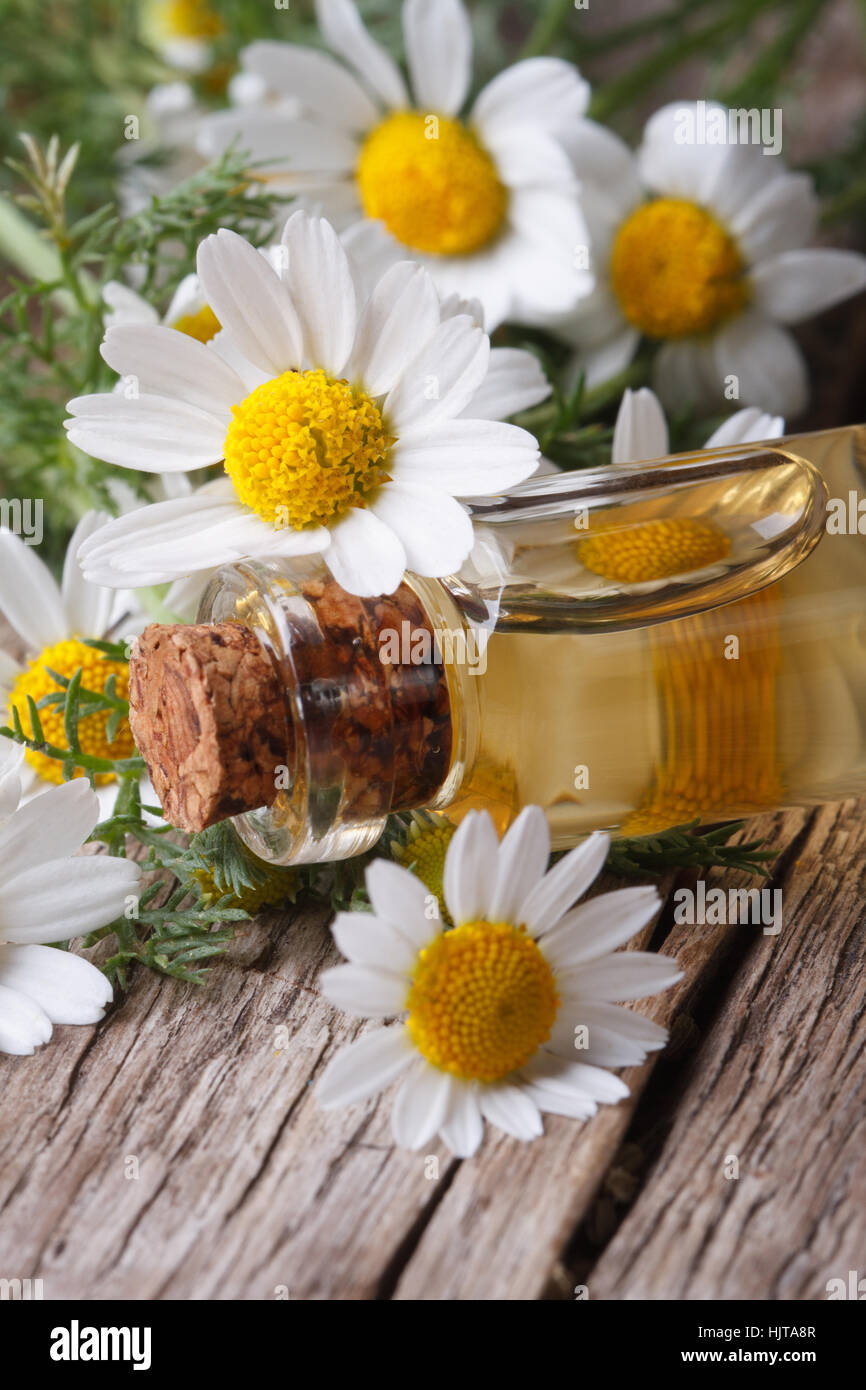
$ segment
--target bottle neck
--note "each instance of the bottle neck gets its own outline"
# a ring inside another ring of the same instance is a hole
[[[430,612],[438,597],[447,606],[448,594],[436,581],[424,581],[415,588],[405,581],[393,595],[359,598],[342,591],[320,561],[246,562],[221,570],[208,587],[199,614],[200,624],[241,624],[254,635],[268,657],[283,697],[289,734],[284,758],[274,758],[264,777],[274,788],[267,805],[245,806],[233,821],[244,843],[266,861],[286,864],[319,862],[358,855],[376,844],[389,813],[446,803],[452,783],[460,780],[462,725],[457,707],[461,700],[460,679],[438,643],[436,614]]]

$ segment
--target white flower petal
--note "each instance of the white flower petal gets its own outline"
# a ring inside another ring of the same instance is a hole
[[[490,350],[489,337],[467,316],[458,316],[447,320],[439,326],[413,359],[385,400],[384,413],[395,434],[401,439],[421,433],[460,414],[484,381],[489,365]]]
[[[441,1127],[448,1112],[454,1083],[449,1075],[430,1066],[425,1062],[415,1068],[403,1082],[396,1097],[392,1114],[392,1130],[395,1141],[399,1146],[412,1150],[419,1149],[430,1141]]]
[[[550,833],[544,813],[539,806],[529,806],[524,808],[504,836],[499,847],[491,899],[487,911],[491,921],[509,921],[516,926],[521,924],[520,910],[529,893],[544,877],[550,854]]]
[[[241,53],[241,62],[244,69],[261,77],[271,89],[297,99],[308,110],[314,112],[328,122],[352,131],[365,132],[379,120],[380,112],[358,81],[330,55],[308,48],[274,40],[258,40],[247,46]]]
[[[794,247],[804,245],[812,239],[817,223],[819,206],[812,179],[808,174],[787,174],[769,180],[742,206],[732,213],[728,225],[747,261],[751,264]]]
[[[455,1156],[461,1158],[469,1158],[475,1154],[483,1137],[483,1125],[479,1100],[479,1088],[472,1084],[455,1080],[452,1084],[448,1113],[439,1128],[440,1137]]]
[[[493,79],[480,94],[472,110],[471,120],[485,136],[510,127],[524,128],[539,125],[557,130],[567,130],[572,123],[584,115],[589,102],[590,90],[588,84],[573,65],[555,57],[535,57],[520,62],[506,69]]]
[[[15,812],[21,799],[22,790],[20,774],[25,752],[24,745],[17,745],[5,737],[0,737],[0,823]]]
[[[615,377],[629,365],[636,353],[640,339],[639,331],[628,326],[597,345],[589,345],[581,352],[578,365],[585,371],[585,383],[587,390],[603,384]]]
[[[325,1069],[316,1091],[317,1102],[326,1109],[356,1104],[387,1088],[417,1056],[402,1025],[389,1028],[378,1028],[369,1032],[336,1054]]]
[[[545,956],[555,971],[571,969],[615,949],[632,939],[660,909],[661,901],[655,886],[628,887],[599,895],[575,908],[544,936],[542,947]]]
[[[335,1006],[347,1012],[364,1017],[393,1017],[405,1011],[408,992],[407,980],[377,968],[346,963],[324,971],[320,978],[320,985],[323,995]]]
[[[505,128],[494,132],[486,137],[486,147],[494,162],[501,182],[510,190],[533,188],[548,186],[562,190],[570,188],[576,192],[573,170],[562,144],[551,132],[539,127],[524,130]]]
[[[754,404],[771,413],[793,418],[805,407],[808,396],[808,374],[802,354],[788,331],[752,312],[741,315],[722,326],[712,341],[712,353],[716,371],[717,397],[721,397],[725,377],[733,375],[738,378],[741,398],[746,404]]]
[[[635,392],[626,388],[620,405],[615,426],[612,448],[612,463],[617,464],[632,463],[664,457],[669,451],[669,439],[666,419],[660,403],[654,393],[645,387]]]
[[[721,386],[713,353],[714,343],[712,339],[676,339],[663,342],[656,353],[653,365],[653,387],[665,407],[671,412],[679,410],[689,403],[708,405],[719,400]]]
[[[321,368],[331,376],[340,377],[352,350],[357,324],[357,310],[355,288],[347,256],[333,228],[326,221],[298,212],[287,221],[281,241],[288,251],[288,269],[284,277],[302,328],[305,356],[314,367]]]
[[[461,418],[434,427],[426,435],[399,442],[392,448],[389,457],[389,469],[395,482],[430,483],[457,496],[474,496],[499,492],[524,480],[534,473],[540,456],[537,441],[534,436],[516,426],[501,422]]]
[[[390,391],[399,379],[406,363],[417,353],[419,345],[433,336],[440,323],[438,296],[429,273],[415,262],[405,261],[393,265],[381,278],[366,303],[360,317],[352,364],[366,391],[372,396],[383,395]]]
[[[123,324],[155,324],[159,322],[159,316],[157,310],[135,291],[121,282],[111,281],[104,286],[102,297],[109,311],[104,315],[105,327]]]
[[[0,946],[0,985],[17,991],[37,1004],[54,1024],[87,1024],[99,1021],[112,998],[112,989],[104,974],[88,961],[70,952],[43,945],[13,946]]]
[[[611,1067],[640,1065],[648,1054],[665,1046],[668,1036],[667,1030],[644,1016],[615,1004],[581,1000],[573,1001],[567,998],[554,1027],[548,1048],[570,1061],[579,1060],[589,1065]],[[588,1032],[588,1047],[575,1049],[576,1029],[581,1029],[581,1043],[584,1029]]]
[[[522,1141],[530,1141],[542,1134],[543,1126],[538,1108],[528,1093],[523,1087],[505,1081],[482,1086],[479,1092],[479,1101],[482,1114],[490,1123],[511,1136]]]
[[[0,528],[0,609],[33,653],[68,636],[60,592],[52,575],[33,547],[5,528]]]
[[[402,543],[392,530],[369,510],[354,508],[334,526],[330,534],[330,546],[322,553],[326,564],[339,585],[349,593],[364,596],[372,596],[394,592],[401,582],[406,570],[406,557]]]
[[[432,895],[420,879],[404,867],[385,859],[376,859],[366,868],[365,879],[367,891],[375,914],[398,930],[411,945],[416,954],[431,943],[441,930],[441,922],[438,916],[431,918],[428,912]]]
[[[140,880],[140,867],[134,862],[103,856],[91,856],[47,861],[12,878],[6,884],[0,908],[0,935],[8,942],[27,944],[65,941],[105,925],[123,912],[127,897],[137,892]]]
[[[441,577],[457,572],[473,546],[473,528],[468,513],[449,493],[437,489],[435,473],[427,486],[412,482],[391,482],[380,487],[371,506],[372,513],[381,519],[399,539],[404,548],[407,568],[418,575],[429,577]]]
[[[107,512],[90,511],[80,520],[71,537],[65,554],[61,592],[68,633],[76,633],[88,638],[102,638],[109,628],[116,596],[114,590],[89,583],[84,579],[77,556],[79,547],[112,519]]]
[[[854,251],[820,248],[785,251],[753,269],[751,280],[757,307],[770,317],[782,323],[791,324],[797,323],[861,292],[866,286],[866,257]]]
[[[99,818],[98,799],[85,778],[77,778],[59,786],[52,786],[37,799],[23,805],[0,828],[0,885],[26,871],[35,870],[47,859],[56,860],[75,854],[89,837]]]
[[[552,387],[540,362],[532,352],[511,348],[492,348],[487,375],[465,409],[465,414],[475,419],[502,421],[545,400],[551,395]]]
[[[221,324],[251,363],[270,375],[276,376],[301,365],[303,346],[301,326],[291,299],[275,270],[242,236],[222,228],[217,234],[208,237],[200,244],[197,259],[198,272],[207,301]]]
[[[397,975],[408,975],[417,957],[417,952],[394,926],[370,913],[356,911],[337,913],[331,929],[336,943],[342,954],[352,964],[370,967]]]
[[[102,358],[123,378],[137,378],[141,394],[165,397],[195,406],[211,415],[226,428],[231,421],[231,406],[244,398],[245,392],[243,382],[227,363],[209,347],[186,334],[162,325],[139,325],[109,328],[101,349]]]
[[[781,437],[785,434],[785,422],[782,416],[772,416],[755,407],[748,407],[734,413],[713,432],[704,445],[706,449],[728,447],[738,444],[763,441]]]
[[[711,203],[716,190],[723,186],[733,147],[726,145],[712,145],[685,138],[693,131],[697,133],[697,103],[688,101],[668,103],[652,115],[646,125],[641,146],[636,155],[643,183],[656,193],[683,198],[707,206]],[[708,118],[715,111],[723,112],[727,122],[727,111],[716,102],[704,102]],[[769,176],[771,170],[767,168],[764,175]]]
[[[194,470],[222,460],[226,431],[226,423],[194,406],[162,396],[141,395],[129,400],[120,394],[104,393],[72,399],[67,406],[73,418],[65,422],[71,443],[93,457],[131,469],[155,473]]]
[[[448,911],[456,926],[488,916],[499,846],[492,819],[487,812],[470,811],[462,821],[447,850],[443,879],[443,893]]]
[[[523,1068],[523,1075],[530,1083],[534,1097],[542,1109],[568,1114],[568,1110],[556,1109],[556,1099],[566,1100],[571,1096],[579,1103],[585,1098],[594,1103],[614,1104],[628,1096],[629,1088],[622,1080],[604,1069],[578,1062],[570,1062],[541,1051]],[[546,1099],[538,1100],[538,1092]]]
[[[401,109],[410,105],[405,83],[396,64],[385,48],[372,38],[363,23],[353,0],[316,0],[316,14],[319,27],[328,45],[353,67],[359,75],[388,106]]]
[[[264,167],[270,180],[282,176],[289,187],[301,185],[306,174],[349,177],[357,162],[358,146],[356,137],[335,124],[327,124],[317,119],[305,120],[277,109],[260,107],[220,111],[207,117],[200,123],[197,142],[200,153],[208,160],[213,160],[233,146],[248,152],[257,169]]]
[[[532,935],[539,936],[553,927],[567,910],[590,886],[601,870],[607,857],[611,837],[601,832],[595,832],[558,862],[529,892],[520,909],[520,918]]]
[[[594,272],[584,267],[581,257],[590,245],[590,233],[574,194],[568,189],[544,187],[520,189],[513,192],[509,210],[512,235],[501,243],[501,254],[508,257],[515,299],[519,315],[543,323],[571,311],[594,290],[596,282]]]
[[[139,587],[186,578],[196,571],[209,570],[249,556],[262,555],[274,557],[321,553],[331,542],[331,535],[324,527],[307,530],[276,529],[240,503],[233,495],[221,498],[203,489],[193,496],[150,505],[114,521],[86,543],[79,554],[85,574],[90,581],[118,587]]]
[[[473,42],[470,22],[462,0],[405,0],[402,15],[407,60],[416,107],[454,117],[461,108],[467,96],[471,79]]]
[[[619,222],[643,200],[643,190],[634,153],[617,134],[594,121],[584,119],[576,122],[562,134],[561,140],[584,191],[591,185],[593,196],[603,198]]]
[[[581,996],[604,1002],[623,1002],[646,997],[666,989],[684,976],[674,960],[647,952],[624,951],[603,956],[577,967],[572,971],[562,970],[557,973],[564,992],[579,990]]]
[[[40,1007],[24,995],[0,983],[0,1052],[15,1055],[32,1055],[36,1047],[50,1040],[52,1029],[51,1022]]]
[[[173,326],[183,316],[197,313],[204,307],[205,302],[198,276],[193,272],[184,277],[177,286],[163,320],[166,325]]]

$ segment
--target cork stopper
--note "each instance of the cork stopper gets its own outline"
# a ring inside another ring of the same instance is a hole
[[[273,804],[277,795],[275,780],[277,768],[292,763],[293,736],[281,682],[268,655],[253,632],[240,624],[228,622],[211,625],[150,625],[136,641],[130,661],[130,727],[168,821],[185,832],[197,832],[224,819]]]

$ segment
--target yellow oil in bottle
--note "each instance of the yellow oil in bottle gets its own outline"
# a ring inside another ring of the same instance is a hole
[[[810,437],[802,452],[820,469],[830,496],[844,507],[849,523],[827,529],[810,555],[779,581],[732,602],[681,618],[623,630],[575,631],[565,619],[558,630],[521,630],[519,623],[498,623],[486,647],[486,670],[476,675],[476,742],[462,789],[447,811],[458,819],[469,807],[486,807],[502,828],[521,806],[532,803],[546,808],[556,848],[565,848],[591,829],[604,828],[625,834],[643,834],[696,819],[707,822],[866,792],[866,537],[856,529],[856,503],[863,486],[859,453],[864,432],[840,431]],[[726,495],[715,496],[713,517],[726,530]],[[521,573],[520,545],[510,559],[514,574]],[[798,441],[785,441],[795,454]]]

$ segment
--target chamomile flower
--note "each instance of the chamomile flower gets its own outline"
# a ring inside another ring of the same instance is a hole
[[[210,159],[235,142],[265,168],[269,185],[319,211],[347,233],[347,245],[378,274],[388,263],[410,256],[428,266],[443,294],[475,295],[483,302],[490,329],[508,317],[538,324],[569,309],[592,288],[592,277],[580,260],[587,241],[575,177],[560,142],[561,133],[583,117],[590,88],[571,64],[553,57],[531,58],[502,71],[480,94],[462,118],[471,81],[473,49],[470,21],[461,0],[405,0],[402,15],[411,90],[393,59],[365,28],[353,0],[316,0],[320,30],[336,56],[275,40],[254,42],[240,55],[244,70],[265,80],[269,92],[297,97],[303,109],[298,120],[262,105],[218,113],[203,122],[200,148]]]
[[[318,1100],[327,1108],[362,1102],[402,1077],[391,1118],[397,1144],[417,1150],[439,1134],[455,1155],[471,1156],[481,1143],[484,1119],[518,1139],[531,1140],[542,1132],[541,1112],[588,1119],[601,1103],[614,1103],[628,1095],[628,1086],[605,1068],[638,1064],[667,1040],[663,1027],[614,1003],[648,997],[682,977],[673,959],[648,953],[616,951],[652,919],[661,903],[654,887],[626,888],[572,907],[602,870],[610,837],[595,833],[546,873],[551,840],[543,811],[533,806],[522,811],[499,845],[489,814],[470,811],[451,841],[445,861],[444,896],[454,927],[447,931],[429,915],[430,893],[415,875],[381,859],[367,869],[366,883],[374,914],[340,913],[333,926],[335,941],[349,962],[326,972],[321,983],[330,1002],[364,1018],[402,1017],[402,1022],[366,1033],[332,1060],[319,1084]]]
[[[292,556],[320,553],[338,582],[351,593],[376,594],[395,590],[407,569],[437,577],[456,570],[472,546],[472,522],[457,498],[498,492],[531,475],[539,460],[535,438],[501,419],[546,396],[549,388],[535,358],[518,350],[491,350],[488,337],[468,313],[444,314],[432,281],[422,267],[408,262],[392,266],[360,306],[348,258],[330,224],[298,212],[287,223],[280,271],[237,234],[223,230],[199,248],[198,272],[207,300],[235,349],[234,367],[217,348],[161,325],[110,327],[101,350],[110,367],[140,383],[137,399],[110,392],[72,400],[67,425],[72,443],[99,459],[142,471],[185,471],[224,462],[226,475],[186,498],[165,501],[118,519],[80,547],[85,573],[95,583],[132,587],[178,580],[246,556]]]
[[[19,776],[22,750],[0,738],[0,1052],[26,1056],[50,1039],[54,1024],[85,1024],[99,1022],[113,995],[106,977],[94,966],[75,954],[43,943],[67,941],[104,926],[123,913],[128,895],[136,893],[141,876],[138,864],[116,857],[75,855],[100,819],[98,799],[85,782],[73,781],[51,789],[36,802],[20,805],[21,786]]]
[[[743,402],[777,414],[797,415],[807,400],[807,375],[802,355],[787,328],[862,290],[866,284],[866,257],[850,251],[806,247],[815,229],[818,205],[810,176],[788,172],[779,157],[767,157],[757,145],[683,143],[696,107],[686,102],[663,107],[649,121],[636,157],[613,133],[588,121],[574,126],[569,143],[590,231],[596,288],[559,330],[574,343],[590,386],[608,379],[627,366],[643,337],[659,343],[652,382],[666,407],[721,402],[727,378],[736,378]]]
[[[143,28],[145,36],[161,54],[166,63],[182,71],[194,74],[203,72],[212,62],[214,42],[223,35],[226,29],[216,9],[205,0],[145,0],[143,7]]]
[[[124,636],[141,628],[144,618],[136,610],[129,594],[91,584],[83,578],[76,557],[77,547],[109,521],[107,514],[89,511],[79,523],[68,546],[60,587],[34,549],[8,530],[0,528],[0,609],[26,645],[27,658],[20,662],[0,651],[0,702],[3,708],[3,723],[12,723],[12,708],[17,710],[24,733],[32,734],[28,696],[37,704],[44,696],[62,689],[50,672],[71,679],[80,667],[82,688],[102,693],[113,676],[115,696],[125,700],[128,690],[128,663],[103,658],[103,654],[82,639],[101,640],[122,622]],[[109,741],[107,711],[91,713],[80,720],[78,735],[85,754],[122,759],[136,755],[128,720],[123,718]],[[49,785],[62,782],[62,761],[28,748],[22,776],[26,792],[45,792]],[[46,741],[58,747],[68,747],[61,704],[43,707],[38,713]],[[107,773],[97,775],[99,803],[105,815],[109,814],[116,794],[116,779]],[[155,794],[148,796],[148,783],[142,786],[146,800],[155,805]]]

